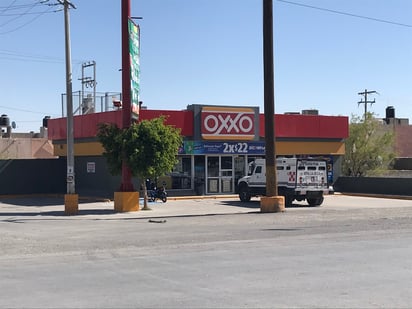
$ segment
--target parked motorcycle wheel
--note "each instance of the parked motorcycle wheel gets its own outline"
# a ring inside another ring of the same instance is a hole
[[[166,195],[162,195],[161,198],[162,202],[165,203],[166,203],[167,199],[167,196]]]

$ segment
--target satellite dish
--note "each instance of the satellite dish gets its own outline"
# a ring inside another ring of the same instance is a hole
[[[16,124],[15,121],[12,121],[11,125],[14,130],[16,128]]]

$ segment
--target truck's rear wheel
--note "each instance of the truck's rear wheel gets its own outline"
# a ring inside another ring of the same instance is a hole
[[[314,207],[315,206],[320,206],[323,202],[324,198],[322,197],[318,197],[320,198],[311,198],[307,199],[307,201],[309,205],[310,206]]]
[[[239,197],[241,202],[249,202],[251,198],[251,193],[250,195],[249,189],[247,185],[241,185],[239,188]]]

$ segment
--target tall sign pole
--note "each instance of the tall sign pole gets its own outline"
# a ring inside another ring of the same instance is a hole
[[[131,76],[129,49],[129,32],[130,6],[130,0],[122,0],[121,13],[121,29],[122,60],[122,128],[125,129],[130,127],[132,123],[131,112],[132,114],[131,97],[131,89],[130,74]],[[132,176],[130,168],[127,165],[126,158],[123,158],[122,165],[122,183],[121,181],[120,191],[125,192],[129,192],[134,191],[132,180]]]

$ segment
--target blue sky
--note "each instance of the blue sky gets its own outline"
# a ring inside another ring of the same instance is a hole
[[[377,102],[367,108],[384,118],[386,106],[395,106],[396,117],[412,119],[412,0],[292,0],[288,2],[274,0],[275,80],[275,113],[295,112],[307,109],[318,109],[321,115],[363,115],[363,106],[356,103],[363,98],[357,94],[366,89],[379,92],[367,98]],[[262,0],[131,0],[132,16],[140,16],[141,36],[141,99],[149,109],[182,110],[190,104],[200,104],[246,106],[258,106],[263,114],[262,5]],[[62,113],[61,94],[65,92],[64,11],[54,12],[59,6],[40,5],[38,0],[0,0],[0,113],[8,115],[17,125],[15,132],[38,131],[44,116],[60,117]],[[73,84],[73,91],[80,91],[81,64],[88,61],[96,61],[97,92],[121,92],[120,0],[71,0],[77,8],[70,11]]]

